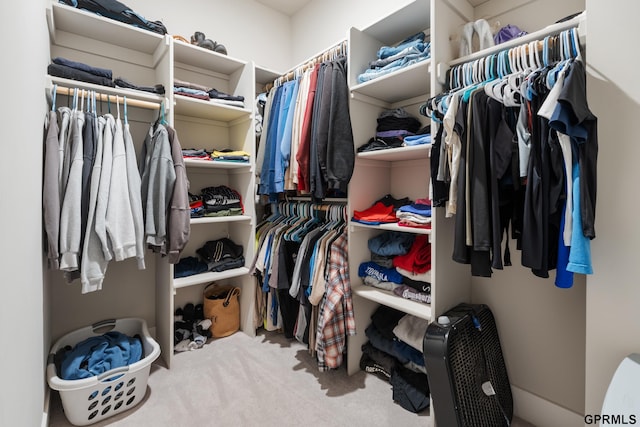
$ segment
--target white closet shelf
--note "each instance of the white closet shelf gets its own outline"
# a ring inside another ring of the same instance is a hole
[[[183,42],[179,40],[174,40],[174,62],[181,63],[193,66],[206,70],[215,70],[216,72],[229,75],[239,70],[247,64],[247,62],[194,45]]]
[[[420,144],[422,145],[400,147],[359,153],[357,153],[357,158],[386,161],[406,161],[411,160],[426,159],[430,157],[431,144]]]
[[[244,163],[228,161],[216,161],[197,159],[184,159],[185,166],[189,168],[195,168],[218,169],[238,169],[240,170],[245,169],[249,170],[251,167],[251,163]]]
[[[577,26],[578,28],[579,37],[582,39],[586,36],[586,30],[584,26],[586,22],[586,15],[584,12],[571,19],[560,23],[551,24],[546,27],[539,30],[494,46],[485,49],[460,58],[455,59],[449,62],[449,68],[461,64],[485,57],[498,52],[536,40],[541,40],[548,35],[552,35]]]
[[[273,83],[273,81],[279,77],[284,74],[284,73],[273,70],[261,66],[255,65],[255,77],[256,83],[261,84],[259,85],[264,85],[268,83]]]
[[[430,305],[406,299],[398,296],[389,291],[379,289],[362,284],[352,284],[352,293],[361,297],[398,310],[426,320],[431,321],[432,314]]]
[[[249,268],[245,267],[238,268],[227,270],[220,272],[210,272],[174,279],[173,283],[175,289],[204,284],[225,279],[239,277],[249,273]]]
[[[47,20],[51,37],[55,42],[57,31],[62,31],[88,38],[142,52],[152,55],[165,38],[165,36],[108,18],[102,17],[94,13],[75,8],[55,2],[47,10]]]
[[[249,109],[237,107],[189,97],[177,94],[175,94],[175,114],[185,116],[225,122],[230,122],[244,117],[249,118],[252,111]]]
[[[49,89],[55,84],[61,87],[82,89],[104,94],[118,96],[123,99],[125,95],[129,99],[134,99],[159,104],[163,103],[164,97],[161,95],[155,94],[148,92],[124,88],[116,88],[69,79],[52,76],[47,76],[50,80]]]
[[[235,222],[250,222],[252,218],[246,215],[234,215],[230,216],[216,217],[211,217],[191,218],[190,223],[191,225],[202,224],[222,223]]]
[[[373,229],[389,231],[405,232],[407,233],[420,234],[431,235],[432,231],[431,229],[416,228],[414,227],[400,226],[396,223],[390,223],[375,225],[370,225],[352,221],[350,221],[350,226],[352,227],[352,231],[357,231],[358,228],[363,229]],[[431,240],[431,238],[428,239]]]
[[[368,96],[391,104],[403,100],[413,98],[418,94],[430,94],[430,86],[431,59],[427,59],[399,70],[359,84],[351,87],[351,92]]]

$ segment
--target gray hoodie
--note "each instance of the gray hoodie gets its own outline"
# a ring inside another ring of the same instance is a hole
[[[167,231],[167,216],[171,201],[176,177],[167,130],[162,124],[158,124],[155,129],[151,127],[144,143],[140,157],[141,161],[140,168],[142,184],[142,200],[145,228],[146,243],[150,245],[156,251],[162,251],[163,246],[166,251]]]

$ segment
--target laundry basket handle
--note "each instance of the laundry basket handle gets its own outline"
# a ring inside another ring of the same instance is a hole
[[[97,376],[97,380],[101,382],[107,378],[108,378],[110,379],[106,381],[109,381],[117,378],[111,378],[109,377],[115,376],[120,373],[118,376],[129,371],[129,365],[126,366],[118,367],[105,372]]]
[[[94,332],[94,333],[98,330],[104,328],[111,327],[109,328],[114,328],[116,324],[116,320],[114,319],[106,319],[92,324],[92,328]]]

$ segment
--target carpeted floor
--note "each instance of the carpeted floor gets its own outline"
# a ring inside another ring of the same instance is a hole
[[[268,426],[281,427],[302,425],[363,427],[380,426],[431,426],[432,422],[428,410],[420,414],[411,413],[393,402],[390,384],[364,371],[348,377],[345,369],[327,372],[318,371],[315,361],[307,352],[306,347],[296,341],[289,341],[280,333],[262,331],[254,339],[240,332],[229,337],[212,341],[199,350],[176,354],[173,367],[169,370],[158,364],[152,365],[146,396],[137,407],[92,425],[97,427],[106,426],[122,427],[243,426]],[[53,392],[50,413],[50,427],[71,426],[64,415],[58,393]],[[513,422],[512,427],[531,425]]]

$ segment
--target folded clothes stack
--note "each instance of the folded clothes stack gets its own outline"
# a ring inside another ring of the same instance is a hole
[[[118,87],[131,89],[143,91],[162,95],[165,94],[165,89],[163,85],[157,84],[151,87],[147,86],[139,86],[121,77],[119,77],[114,80],[115,85]]]
[[[182,154],[184,159],[189,159],[208,160],[220,162],[248,163],[250,159],[250,153],[242,150],[225,149],[219,150],[208,151],[204,149],[196,149],[193,148],[189,149],[183,149]]]
[[[203,246],[196,250],[197,257],[193,256],[184,257],[175,265],[174,272],[174,278],[185,277],[202,273],[209,271],[215,272],[219,272],[244,266],[245,260],[243,253],[243,247],[235,243],[230,238],[222,238],[217,240],[207,241]]]
[[[421,122],[414,116],[405,111],[402,107],[391,110],[384,110],[377,119],[376,135],[370,139],[367,143],[361,146],[356,150],[359,152],[366,152],[412,145],[426,144],[431,142],[430,126],[421,127]]]
[[[177,94],[190,97],[227,105],[235,106],[244,108],[244,97],[242,96],[229,95],[216,89],[190,82],[174,79],[174,92]]]
[[[52,63],[48,67],[48,74],[53,76],[106,86],[123,88],[143,91],[158,94],[165,94],[165,87],[159,83],[153,86],[139,86],[122,77],[113,78],[113,70],[96,67],[79,62],[60,57],[52,58]]]
[[[362,83],[380,77],[425,60],[430,58],[430,43],[426,40],[426,36],[424,32],[419,32],[402,41],[394,46],[381,46],[377,52],[377,59],[370,62],[369,68],[357,76],[357,82]]]
[[[401,207],[397,210],[396,215],[399,220],[398,225],[410,227],[431,229],[431,201],[428,199],[418,199],[413,203]]]
[[[396,210],[402,206],[412,203],[408,198],[396,199],[388,193],[387,195],[377,201],[368,209],[361,211],[354,211],[352,221],[370,225],[377,225],[385,223],[395,223],[399,221],[396,215]]]
[[[234,268],[243,267],[245,262],[242,245],[237,244],[228,238],[222,238],[216,240],[208,241],[200,248],[195,251],[208,266],[208,271],[219,272]]]
[[[393,400],[405,409],[417,413],[427,408],[430,404],[428,379],[423,357],[421,341],[426,329],[427,322],[394,309],[382,305],[371,315],[371,324],[364,330],[368,340],[362,347],[362,355],[360,361],[360,368],[366,372],[374,374],[390,383],[392,387]]]
[[[208,160],[210,159],[210,155],[206,150],[202,149],[196,149],[192,148],[190,149],[182,149],[182,154],[184,159],[195,159]]]
[[[212,161],[222,161],[244,163],[248,163],[250,159],[250,153],[240,150],[224,149],[222,150],[215,150],[212,152],[210,157]]]
[[[427,235],[416,235],[409,233],[386,231],[368,240],[368,247],[371,252],[371,261],[361,263],[358,270],[358,274],[366,285],[389,291],[401,297],[415,301],[429,304],[431,300],[430,292],[431,288],[430,280],[431,258],[431,248]]]
[[[47,71],[49,75],[79,81],[105,86],[115,87],[115,83],[112,81],[113,77],[112,70],[95,67],[79,62],[60,57],[56,57],[52,59],[52,63],[48,66]]]
[[[203,188],[200,195],[189,194],[190,200],[191,218],[208,217],[215,217],[241,215],[244,213],[244,208],[241,195],[235,190],[223,185]]]

